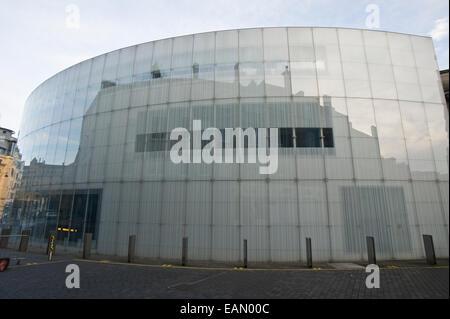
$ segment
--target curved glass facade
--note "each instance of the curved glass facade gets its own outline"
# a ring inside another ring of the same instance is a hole
[[[305,238],[310,236],[315,261],[366,259],[365,236],[374,236],[379,259],[416,258],[424,256],[422,234],[433,234],[437,257],[448,257],[448,209],[449,205],[448,162],[448,116],[431,38],[378,31],[328,28],[283,28],[279,27],[222,31],[190,35],[150,42],[117,50],[77,64],[57,74],[40,85],[27,100],[20,132],[19,146],[25,160],[22,188],[13,208],[1,221],[20,229],[32,229],[32,242],[45,242],[50,231],[57,230],[61,247],[80,249],[84,232],[93,233],[96,251],[103,254],[127,255],[129,235],[137,235],[136,252],[137,256],[169,259],[181,257],[182,237],[189,237],[189,259],[235,262],[243,259],[242,240],[248,239],[248,261],[296,262],[306,260]],[[169,133],[176,127],[192,128],[193,120],[201,120],[204,127],[229,128],[279,128],[280,147],[277,173],[269,175],[259,175],[258,165],[249,163],[175,164],[169,158]]]

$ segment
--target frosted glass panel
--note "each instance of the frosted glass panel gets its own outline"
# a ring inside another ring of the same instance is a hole
[[[336,30],[332,29],[327,29],[313,29],[313,34],[315,46],[316,67],[317,71],[319,90],[319,95],[341,96],[345,96],[340,52]]]
[[[393,65],[412,67],[416,66],[415,65],[414,57],[409,35],[401,34],[387,33],[388,42],[390,50],[391,59]]]
[[[307,28],[288,28],[289,48],[289,56],[291,61],[305,61],[314,62],[315,60],[314,46],[313,41],[311,29]]]
[[[367,68],[367,66],[365,63],[355,62],[342,62],[345,85],[346,95],[349,97],[362,97],[367,98],[371,97],[371,90]]]
[[[263,44],[262,33],[261,29],[248,29],[244,30],[239,30],[239,62],[259,61],[263,61]]]
[[[215,70],[215,92],[216,96],[220,98],[231,97],[238,97],[239,75],[239,63],[233,63],[229,64],[216,65]]]
[[[172,61],[171,66],[173,69],[181,67],[190,67],[192,64],[193,37],[194,36],[184,36],[182,37],[178,37],[174,39],[173,44],[172,57]]]
[[[229,31],[221,31],[216,33],[216,63],[224,63],[237,62],[239,54],[238,37],[238,30],[231,30]]]
[[[193,72],[191,98],[194,100],[213,98],[214,94],[214,68],[215,58],[214,54],[215,40],[215,33],[205,33],[205,34],[194,35],[194,40],[193,63],[192,68]]]
[[[433,42],[431,38],[425,37],[414,37],[410,37],[410,38],[414,54],[416,66],[420,68],[422,67],[437,70],[438,68],[437,62],[435,57],[434,48]]]
[[[352,136],[359,137],[367,137],[371,136],[376,137],[377,133],[373,108],[372,104],[372,100],[366,99],[347,99],[347,106],[348,110],[349,120],[351,127],[350,131]]]
[[[287,33],[285,28],[267,28],[263,30],[264,54],[264,61],[283,61],[288,60],[288,54]]]
[[[306,246],[305,239],[307,237],[311,238],[311,242],[312,248],[319,259],[326,259],[330,254],[330,242],[328,226],[329,222],[327,207],[326,187],[324,182],[302,182],[298,184],[299,219],[300,227],[299,231],[301,240],[301,246],[302,248]],[[306,251],[301,250],[302,260],[306,260]]]
[[[119,85],[122,85],[131,83],[134,66],[135,55],[136,47],[132,46],[121,50],[119,54],[119,65],[117,75]]]
[[[390,65],[368,64],[368,70],[370,81],[371,90],[373,98],[396,99],[397,97],[397,92],[392,68]]]
[[[316,61],[311,30],[306,28],[298,28],[300,29],[289,28],[288,30],[290,63],[291,69],[292,94],[300,96],[316,96],[318,93],[316,71]]]
[[[289,64],[286,60],[282,62],[265,62],[264,68],[265,84],[265,91],[267,96],[286,96],[291,95],[291,82],[290,77]]]
[[[140,108],[136,108],[130,109],[128,115],[126,136],[124,154],[123,179],[128,180],[141,180],[143,172],[142,170],[144,153],[135,151],[141,147],[138,143],[139,136],[146,134],[147,116],[147,107],[142,107]]]
[[[135,61],[134,68],[134,74],[141,74],[152,71],[151,70],[152,58],[153,52],[153,48],[154,46],[152,42],[148,42],[148,43],[141,44],[137,46],[136,51]]]
[[[239,66],[240,90],[240,95],[244,97],[251,97],[264,96],[264,67],[263,63],[253,63],[240,63]]]

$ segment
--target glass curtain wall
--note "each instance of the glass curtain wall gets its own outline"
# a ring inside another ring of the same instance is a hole
[[[117,50],[80,63],[53,76],[32,92],[26,103],[19,144],[25,163],[22,185],[11,211],[1,222],[1,227],[13,227],[14,231],[32,229],[33,242],[45,244],[50,231],[58,231],[58,245],[81,250],[84,233],[92,233],[97,251],[104,254],[127,255],[128,235],[137,235],[136,252],[143,257],[178,259],[181,253],[182,237],[189,237],[190,259],[236,262],[243,259],[242,242],[247,238],[249,261],[297,262],[306,260],[305,238],[311,238],[314,254],[319,261],[365,259],[365,236],[374,236],[379,259],[423,257],[422,233],[433,235],[437,257],[448,257],[448,116],[431,38],[378,31],[332,28],[289,28],[279,27],[210,32],[149,42]],[[278,170],[272,175],[259,174],[259,163],[172,163],[169,153],[173,142],[168,139],[173,128],[183,127],[192,132],[192,120],[202,120],[202,128],[279,128]]]

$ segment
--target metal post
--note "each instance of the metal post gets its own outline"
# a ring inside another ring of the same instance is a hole
[[[426,256],[426,258],[427,264],[434,265],[436,264],[436,259],[434,247],[433,239],[431,235],[423,235],[423,239]]]
[[[48,253],[48,260],[51,261],[54,253],[56,237],[56,234],[52,234],[51,232],[49,239],[47,255]]]
[[[248,250],[247,239],[244,239],[243,244],[244,261],[244,268],[247,268],[248,266]]]
[[[18,251],[22,252],[26,252],[27,251],[29,239],[31,234],[31,230],[23,230],[22,233],[20,242],[19,246]]]
[[[136,235],[130,235],[129,237],[128,254],[128,263],[130,263],[134,262],[135,255],[135,251]]]
[[[188,239],[187,237],[183,237],[182,242],[182,266],[185,266],[187,263],[188,244]]]
[[[307,237],[306,240],[306,246],[307,262],[307,266],[308,268],[312,268],[312,253],[311,242],[311,238]]]
[[[89,259],[91,254],[91,249],[92,233],[85,233],[84,236],[84,240],[83,255],[83,259]]]
[[[0,241],[0,248],[7,248],[8,246],[9,237],[11,234],[11,228],[3,228],[2,231]]]
[[[52,240],[52,236],[54,237],[53,242],[53,249],[52,251],[54,255],[55,251],[56,241],[57,231],[50,231],[47,245],[46,252],[47,256],[49,254]]]
[[[371,264],[376,264],[376,254],[374,241],[374,237],[368,236],[366,238],[367,247],[368,259],[368,263]]]

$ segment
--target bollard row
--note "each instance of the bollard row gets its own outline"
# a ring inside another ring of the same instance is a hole
[[[423,240],[427,264],[434,265],[436,264],[436,257],[432,235],[423,235]],[[375,239],[371,236],[366,236],[366,240],[368,264],[377,264],[376,258]],[[89,259],[91,255],[91,250],[92,234],[87,232],[84,236],[83,253],[83,259]],[[128,263],[134,263],[135,259],[136,235],[129,235],[128,256]],[[29,240],[31,234],[31,230],[23,230],[22,232],[18,251],[22,252],[26,252],[28,248]],[[306,264],[309,269],[313,267],[311,238],[306,236]],[[188,259],[188,237],[183,237],[182,242],[182,248],[181,265],[186,267]],[[49,240],[47,245],[46,254],[54,253],[57,231],[51,231],[49,235]],[[0,248],[7,248],[9,236],[11,236],[11,228],[7,229],[2,229],[0,241]],[[248,243],[247,239],[243,239],[243,267],[248,268]],[[52,237],[53,241],[51,242]]]

